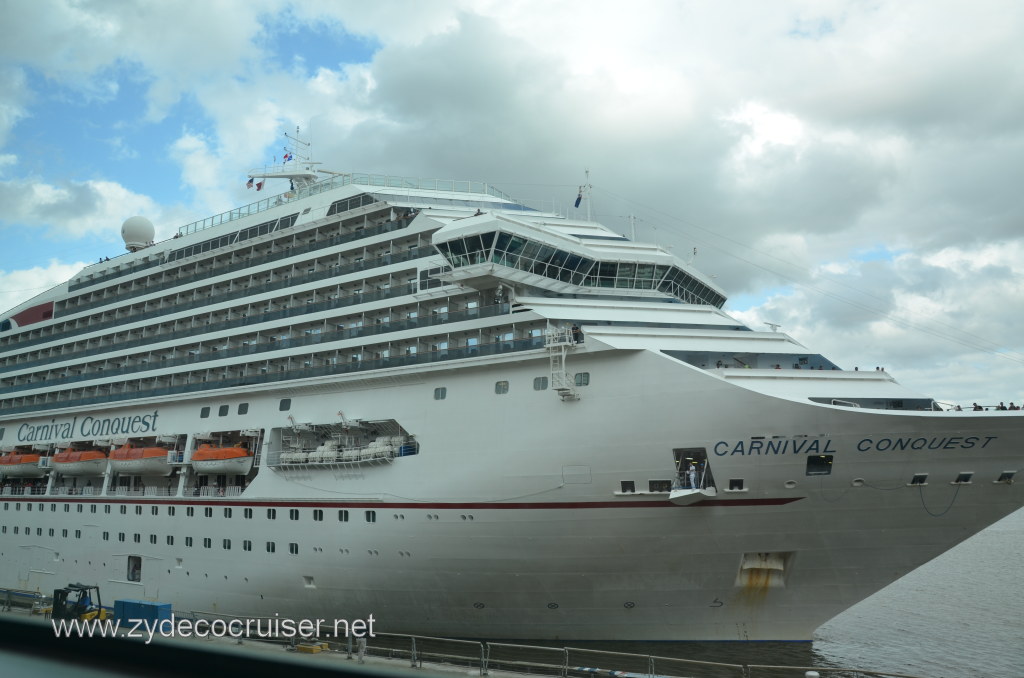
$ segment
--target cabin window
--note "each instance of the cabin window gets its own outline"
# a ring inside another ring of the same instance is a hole
[[[548,387],[548,377],[543,376],[541,377],[536,377],[533,381],[533,386],[534,390],[539,391],[546,390]]]
[[[299,510],[297,509],[290,509],[289,512],[289,516],[290,520],[298,520],[299,518]]]
[[[434,400],[442,400],[446,399],[447,390],[446,387],[439,387],[434,389]]]
[[[670,492],[672,483],[671,480],[663,479],[656,480],[649,480],[649,492]]]
[[[243,512],[243,517],[246,519],[252,519],[253,515],[253,510],[250,508],[245,508]]]
[[[169,516],[174,516],[175,514],[175,507],[172,506],[167,508],[167,512]]]
[[[133,541],[136,543],[141,543],[141,534],[139,533],[134,533],[133,537]],[[65,531],[65,537],[66,535],[66,529]]]
[[[271,509],[267,509],[267,519],[272,520],[276,519],[276,509],[270,508]]]
[[[376,512],[372,510],[366,510],[365,513],[365,521],[371,523],[376,522]]]
[[[210,407],[202,407],[200,413],[200,418],[208,418],[210,415]]]
[[[126,540],[126,536],[124,532],[119,532],[118,536],[118,540],[119,542],[123,542]]]
[[[104,531],[102,534],[102,539],[106,541],[107,540],[109,540],[109,531]],[[52,528],[51,531],[51,535],[49,536],[52,536]]]
[[[174,539],[173,535],[167,535],[166,538],[166,544],[172,547],[174,543]]]
[[[576,373],[574,378],[574,382],[576,386],[588,386],[590,382],[590,372],[582,372],[580,373]]]
[[[734,478],[729,480],[728,490],[733,491],[742,491],[744,488],[744,479],[740,478]]]
[[[127,563],[127,580],[133,582],[141,582],[142,560],[141,556],[128,556]]]
[[[121,505],[120,508],[120,513],[122,514],[126,514],[127,512],[127,506],[125,505]],[[67,507],[67,505],[64,506]]]
[[[266,551],[269,553],[274,553],[276,550],[276,546],[275,542],[266,542]]]
[[[806,476],[827,475],[831,474],[833,459],[833,455],[814,455],[807,458]]]
[[[151,514],[154,515],[158,515],[159,513],[159,507],[157,506],[152,506],[151,509]]]
[[[188,536],[186,537],[185,538],[185,546],[191,548],[193,545],[193,537],[189,536]]]
[[[495,383],[495,394],[507,394],[509,389],[509,382],[504,380]]]
[[[313,509],[313,521],[323,521],[323,509]]]
[[[136,505],[135,510],[136,515],[141,515],[142,513],[142,506],[137,506]]]
[[[204,515],[209,518],[212,517],[213,512],[212,507],[205,507],[204,510]]]
[[[635,493],[635,481],[631,480],[626,481],[620,481],[620,488],[622,493]]]
[[[225,550],[230,550],[231,548],[231,540],[229,539],[223,539],[222,544],[222,548]]]
[[[156,544],[157,542],[157,535],[151,533],[150,538],[150,543],[152,544]]]
[[[286,411],[290,410],[291,406],[291,398],[285,398],[280,400],[279,407],[279,411]]]
[[[289,550],[290,554],[297,555],[299,551],[298,544],[293,542],[289,544]]]
[[[192,506],[186,508],[186,513],[187,517],[193,517],[194,515],[194,507],[190,507]]]
[[[246,551],[251,551],[252,549],[252,544],[251,540],[243,540],[243,550]]]
[[[349,522],[349,511],[344,509],[338,511],[338,520],[341,522]]]
[[[212,539],[208,537],[204,538],[203,539],[203,547],[208,549],[212,547]]]
[[[221,405],[219,408],[218,412],[218,416],[222,416],[220,417],[227,416],[229,413],[229,405]]]
[[[238,405],[237,414],[243,415],[248,413],[249,405],[248,403],[242,403]]]

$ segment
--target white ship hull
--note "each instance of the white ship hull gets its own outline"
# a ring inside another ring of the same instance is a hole
[[[35,530],[64,525],[63,512],[32,513],[31,536],[3,534],[14,586],[45,591],[69,579],[103,582],[105,596],[170,600],[176,609],[254,616],[277,613],[298,618],[336,618],[373,614],[382,630],[489,638],[779,640],[807,639],[822,622],[1021,505],[1021,486],[991,482],[1018,461],[1022,421],[1013,417],[869,412],[764,398],[654,353],[598,352],[577,361],[596,376],[577,402],[562,402],[550,392],[528,390],[542,359],[476,369],[447,369],[385,389],[337,389],[330,398],[292,395],[292,411],[299,420],[329,420],[338,406],[369,419],[386,411],[417,431],[422,453],[370,468],[263,471],[240,497],[80,498],[23,498],[35,502],[87,501],[96,505],[149,504],[159,508],[133,523],[99,508],[82,539],[62,542],[62,564],[21,546],[47,543]],[[708,456],[720,488],[741,477],[746,488],[682,507],[668,502],[668,493],[644,494],[647,480],[672,476],[672,448],[699,446],[729,453]],[[289,424],[276,410],[280,397],[268,392],[221,399],[250,402],[250,413],[272,426]],[[783,553],[784,571],[764,580],[742,574],[746,554]],[[735,453],[736,443],[764,435],[786,436],[788,451],[766,455]],[[159,406],[161,425],[181,431],[203,401]],[[122,531],[145,563],[178,563],[170,567],[145,565],[141,582],[127,581],[125,547],[113,536]],[[877,441],[906,437],[927,420],[930,429],[921,450],[879,451]],[[813,450],[835,452],[835,468],[829,476],[806,477],[807,447],[817,440]],[[645,394],[624,400],[620,393],[664,376],[667,370],[679,377]],[[166,514],[169,508],[213,508],[211,517],[183,522]],[[978,428],[977,453],[965,469],[961,447],[969,428]],[[492,394],[498,376],[520,387],[502,396]],[[966,469],[976,473],[975,483],[952,486],[949,482]],[[446,401],[429,400],[434,383],[448,385]],[[936,479],[924,486],[906,487],[914,472]],[[620,481],[632,479],[640,491],[633,495],[619,493]]]

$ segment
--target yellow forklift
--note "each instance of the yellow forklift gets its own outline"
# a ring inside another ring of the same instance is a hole
[[[79,584],[70,584],[64,588],[54,590],[51,614],[51,619],[86,620],[96,619],[105,620],[111,615],[102,606],[98,586]]]

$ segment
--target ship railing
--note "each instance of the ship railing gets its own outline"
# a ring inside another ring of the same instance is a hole
[[[233,485],[225,487],[213,486],[208,485],[192,490],[192,496],[197,496],[205,498],[215,498],[234,497],[241,496],[244,488],[240,486]]]
[[[108,489],[107,496],[130,497],[173,496],[176,492],[174,489],[156,486],[146,486],[142,488],[132,488],[120,486]]]

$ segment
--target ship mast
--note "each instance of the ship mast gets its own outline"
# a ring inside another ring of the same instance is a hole
[[[284,147],[284,155],[280,164],[276,164],[253,169],[248,172],[249,179],[288,179],[290,183],[290,189],[295,190],[303,188],[315,182],[317,178],[317,171],[315,166],[321,164],[312,160],[311,142],[304,141],[299,137],[300,129],[297,125],[294,136],[286,132],[285,137],[290,143]]]

